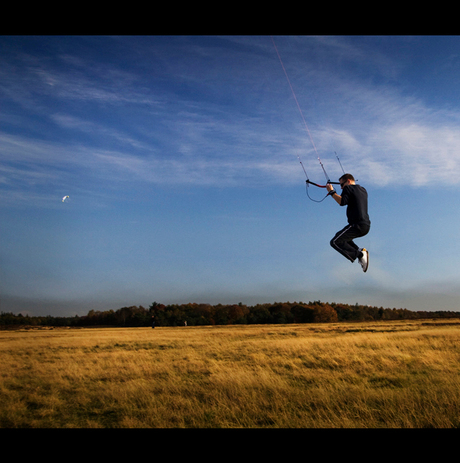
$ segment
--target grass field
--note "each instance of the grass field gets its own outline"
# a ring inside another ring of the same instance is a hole
[[[451,428],[460,426],[460,322],[452,320],[434,321],[418,321],[285,325],[248,325],[204,327],[110,328],[0,331],[0,428],[169,428],[173,427],[214,428],[356,428]]]

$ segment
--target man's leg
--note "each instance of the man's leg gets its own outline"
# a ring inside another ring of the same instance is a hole
[[[348,225],[338,232],[336,234],[330,243],[332,247],[340,253],[346,258],[352,262],[354,262],[356,258],[358,258],[362,256],[360,249],[353,241],[353,239],[363,236],[367,234],[368,230],[364,233],[360,228],[353,225]]]

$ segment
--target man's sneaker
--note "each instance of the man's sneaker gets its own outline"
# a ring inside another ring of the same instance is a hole
[[[368,268],[369,262],[369,255],[368,251],[364,248],[362,248],[361,251],[363,255],[363,257],[361,258],[359,258],[359,262],[361,265],[364,273],[365,272],[366,272]]]

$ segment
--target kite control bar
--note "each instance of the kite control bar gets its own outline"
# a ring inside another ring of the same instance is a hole
[[[320,200],[317,200],[310,197],[308,190],[309,184],[322,188],[326,188],[326,185],[320,185],[316,183],[312,182],[307,178],[306,183],[306,189],[307,195],[309,198],[311,200],[315,202],[321,202],[332,193],[336,191],[332,190],[332,191],[327,193],[325,197]],[[331,184],[338,185],[341,183],[337,182],[332,182],[328,180],[327,183],[327,184]]]
[[[310,181],[308,178],[306,181],[307,184],[311,184],[318,187],[322,188],[326,188],[326,185],[320,185]],[[333,182],[329,181],[326,183],[331,184],[340,185],[340,182]]]

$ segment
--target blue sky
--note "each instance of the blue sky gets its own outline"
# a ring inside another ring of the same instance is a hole
[[[358,263],[351,264],[329,246],[330,238],[346,224],[345,210],[329,198],[318,204],[308,200],[299,155],[312,182],[325,180],[270,36],[102,36],[42,37],[1,36],[0,41],[0,310],[35,315],[85,315],[90,309],[103,310],[161,302],[247,303],[320,300],[423,310],[459,310],[460,290],[458,189],[460,181],[460,37],[438,36],[278,36],[274,38],[320,158],[333,181],[343,173],[334,154],[369,192],[370,234],[356,242],[370,250],[370,268],[364,275]],[[325,191],[311,187],[310,196],[320,199]]]

